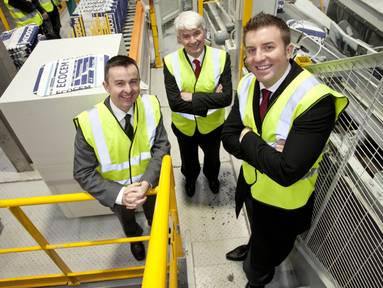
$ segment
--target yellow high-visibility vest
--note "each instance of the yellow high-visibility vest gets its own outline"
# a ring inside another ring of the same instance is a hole
[[[253,103],[254,90],[256,79],[254,74],[250,73],[243,77],[240,81],[238,88],[238,95],[240,115],[244,126],[252,128],[253,132],[258,135],[271,146],[274,147],[279,139],[286,139],[292,127],[294,120],[308,110],[316,103],[328,94],[332,95],[335,105],[336,121],[341,113],[348,106],[348,99],[343,95],[320,83],[312,74],[304,69],[286,88],[273,104],[267,111],[262,123],[262,134],[261,136],[256,126],[254,118]],[[273,180],[264,173],[259,173],[255,168],[245,161],[242,162],[243,173],[245,180],[251,187],[251,193],[253,198],[259,201],[267,204],[285,209],[296,209],[305,205],[314,190],[315,183],[318,176],[318,167],[324,153],[322,153],[305,176],[293,184],[287,187],[282,186]]]
[[[77,121],[86,141],[94,150],[99,164],[96,170],[106,179],[117,182],[123,185],[127,185],[139,181],[144,173],[151,159],[151,149],[154,143],[155,133],[161,116],[160,111],[160,106],[156,96],[150,95],[143,95],[137,97],[134,108],[134,129],[135,133],[133,141],[130,140],[110,110],[101,102],[89,110],[81,113],[77,116]]]
[[[38,26],[42,26],[43,20],[41,14],[36,10],[30,13],[26,13],[17,8],[13,7],[13,6],[8,4],[8,0],[4,0],[4,4],[8,9],[11,15],[14,19],[15,21],[16,27],[20,27],[25,26],[29,24],[34,24]]]
[[[197,92],[213,93],[218,85],[218,82],[223,71],[226,60],[226,52],[222,50],[205,46],[206,51],[198,80],[195,78],[194,72],[182,48],[172,53],[165,56],[164,60],[171,74],[175,77],[179,90],[183,92],[188,92],[192,93]],[[221,109],[209,109],[206,117],[185,113],[172,112],[172,122],[182,133],[188,136],[194,135],[196,127],[201,134],[207,134],[223,124],[225,115],[225,111],[222,107]]]

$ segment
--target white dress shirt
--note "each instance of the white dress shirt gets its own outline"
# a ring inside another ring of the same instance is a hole
[[[202,66],[202,62],[204,57],[205,51],[202,51],[202,52],[199,56],[198,58],[194,58],[194,57],[186,53],[188,57],[190,62],[191,62],[193,69],[194,71],[196,67],[194,66],[196,66],[193,61],[196,59],[199,60],[201,66]]]

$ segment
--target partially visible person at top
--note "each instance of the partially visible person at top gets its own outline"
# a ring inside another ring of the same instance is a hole
[[[323,151],[335,123],[348,104],[348,98],[323,84],[313,75],[300,67],[290,58],[293,48],[290,42],[289,28],[283,20],[272,15],[261,13],[249,20],[244,29],[245,64],[250,72],[240,80],[233,106],[223,128],[222,139],[225,149],[237,158],[243,160],[236,188],[236,211],[237,215],[245,202],[251,226],[251,234],[249,244],[240,246],[225,255],[230,260],[244,260],[243,268],[248,280],[246,287],[260,288],[272,281],[275,269],[288,255],[292,249],[297,236],[310,227],[314,200],[314,188]]]
[[[166,91],[169,104],[172,111],[172,129],[177,138],[182,162],[181,171],[185,178],[185,191],[190,198],[195,194],[197,178],[201,170],[198,155],[198,146],[204,152],[203,172],[207,179],[211,191],[215,194],[219,192],[220,184],[218,177],[220,168],[220,137],[225,116],[225,107],[230,105],[232,100],[232,86],[229,54],[222,50],[210,47],[205,44],[206,33],[205,22],[202,16],[193,11],[185,11],[178,15],[174,22],[178,42],[184,47],[164,57],[164,78]]]
[[[42,12],[47,14],[49,16],[43,21],[45,22],[44,27],[46,31],[45,32],[47,39],[59,39],[61,38],[60,33],[61,26],[60,15],[58,8],[62,7],[61,6],[60,0],[38,0],[39,4],[42,8]]]
[[[118,55],[109,59],[105,67],[104,88],[110,94],[107,98],[90,109],[81,113],[74,119],[77,129],[74,148],[74,177],[85,191],[89,192],[93,196],[103,205],[109,207],[119,219],[127,237],[140,236],[144,231],[135,220],[135,209],[142,205],[149,226],[152,222],[155,202],[155,196],[146,196],[147,191],[158,184],[163,155],[170,153],[170,145],[163,125],[159,102],[155,95],[140,95],[140,75],[136,62],[127,56]],[[143,260],[145,256],[145,248],[142,242],[131,242],[131,251],[136,260]]]
[[[33,2],[30,0],[4,0],[4,3],[13,19],[17,28],[31,24],[37,25],[40,29],[40,33],[43,33],[42,29],[43,19],[43,15],[39,12],[38,7],[39,9],[39,3]],[[47,13],[45,16],[48,17]]]

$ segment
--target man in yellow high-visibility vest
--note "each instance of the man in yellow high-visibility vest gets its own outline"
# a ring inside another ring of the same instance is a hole
[[[234,104],[224,126],[222,134],[223,145],[227,151],[243,161],[236,189],[236,211],[237,215],[245,202],[251,226],[250,244],[238,247],[225,256],[230,260],[244,260],[243,266],[248,282],[246,288],[262,288],[273,279],[275,269],[288,255],[292,249],[297,235],[309,228],[314,200],[314,188],[323,151],[336,121],[348,103],[348,99],[343,95],[323,84],[313,75],[300,67],[291,58],[293,46],[290,42],[290,31],[283,19],[267,14],[261,13],[249,20],[244,29],[245,64],[250,72],[240,80]]]
[[[204,18],[194,11],[184,11],[174,21],[178,42],[184,47],[164,57],[164,74],[165,86],[169,105],[172,111],[172,129],[177,138],[182,162],[181,171],[185,177],[185,192],[191,198],[194,194],[196,188],[195,184],[201,169],[198,156],[198,148],[200,147],[204,153],[203,172],[207,179],[211,191],[215,194],[219,192],[220,184],[218,178],[220,167],[220,136],[225,116],[225,107],[231,105],[232,95],[231,67],[229,54],[222,50],[205,45],[206,32]]]
[[[105,66],[104,87],[109,94],[106,99],[92,108],[81,113],[74,119],[77,129],[75,141],[74,166],[74,177],[79,183],[83,189],[91,194],[103,205],[109,207],[119,219],[127,237],[140,236],[143,232],[142,227],[135,220],[135,209],[142,205],[149,225],[151,225],[154,211],[155,196],[146,196],[147,191],[158,184],[163,155],[170,153],[170,145],[162,120],[159,101],[154,95],[140,94],[140,77],[136,62],[127,56],[118,55],[110,59]],[[136,260],[143,260],[145,256],[145,249],[142,242],[131,242],[131,251]]]

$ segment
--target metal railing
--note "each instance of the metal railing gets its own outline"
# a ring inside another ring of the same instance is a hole
[[[174,186],[174,180],[171,157],[166,154],[162,163],[160,179],[158,187],[150,191],[149,195],[157,194],[157,197],[152,226],[150,235],[135,237],[108,239],[92,241],[50,244],[44,236],[37,228],[23,210],[22,206],[41,205],[95,200],[89,193],[80,193],[46,196],[0,200],[0,208],[7,208],[36,242],[37,246],[16,247],[0,249],[0,254],[17,253],[36,251],[44,251],[60,270],[62,274],[52,274],[0,279],[0,287],[44,287],[62,285],[75,286],[84,283],[119,279],[140,278],[144,276],[143,287],[165,287],[167,282],[166,273],[169,265],[169,287],[177,287],[177,258],[182,256],[182,250]],[[76,272],[71,270],[56,250],[61,249],[70,249],[93,246],[129,243],[139,241],[149,241],[148,255],[145,266],[134,266],[119,268]],[[167,265],[168,238],[171,249],[169,261]]]
[[[171,245],[169,260],[169,287],[173,288],[177,287],[177,259],[183,255],[183,251],[180,234],[179,221],[176,202],[174,178],[170,156],[166,156],[163,160],[159,187],[169,187],[169,194],[161,193],[157,195],[155,214],[154,213],[151,235],[143,280],[142,288],[161,288],[166,287],[166,276],[168,252],[168,239],[167,234],[170,227],[171,232],[170,237],[170,247]],[[168,214],[172,220],[169,227],[168,223]],[[168,213],[161,213],[162,210],[170,212]]]
[[[323,272],[329,287],[366,288],[383,288],[383,148],[383,53],[374,54],[336,60],[308,66],[307,69],[316,75],[320,80],[334,89],[349,97],[350,103],[344,114],[342,114],[330,138],[330,144],[321,164],[321,170],[316,187],[316,198],[311,229],[299,238],[298,245],[315,265],[315,270]]]
[[[2,9],[0,7],[0,19],[3,25],[5,30],[10,30],[10,26],[8,22]]]

